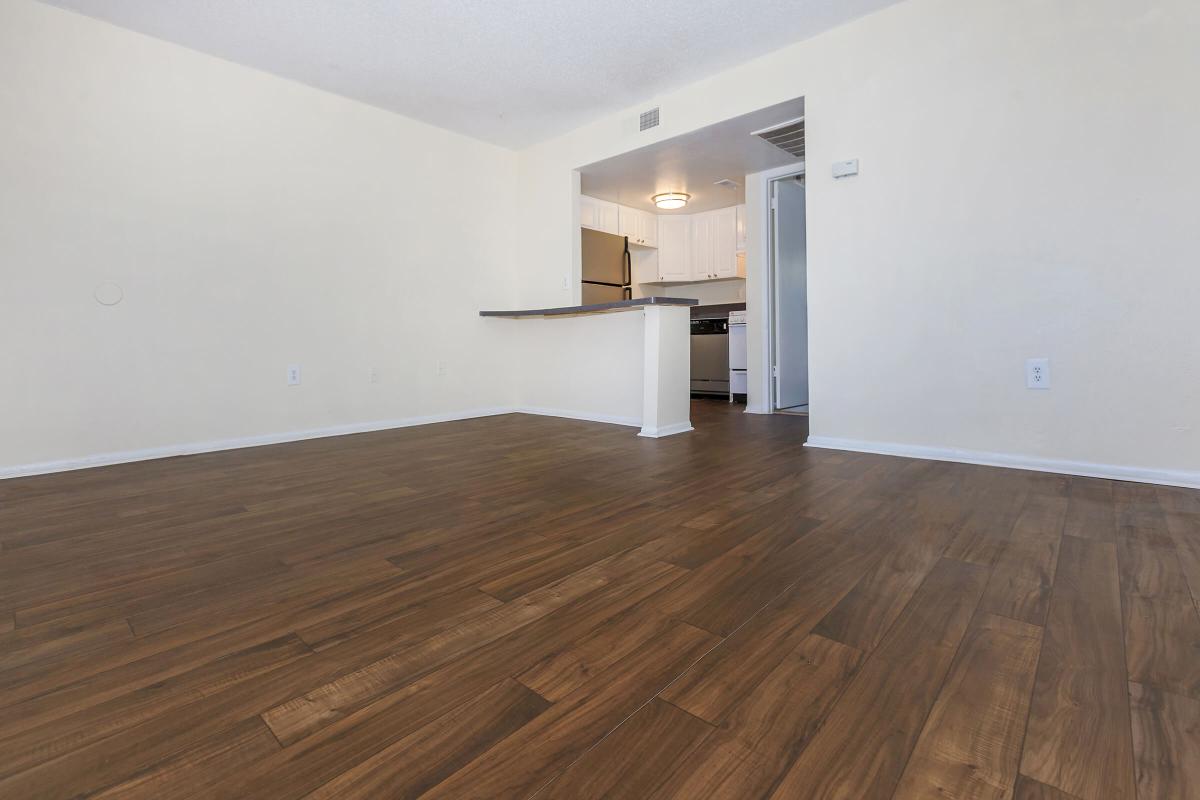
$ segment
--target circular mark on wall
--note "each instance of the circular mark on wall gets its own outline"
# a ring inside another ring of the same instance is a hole
[[[123,291],[121,287],[115,283],[111,282],[104,282],[96,286],[94,293],[95,300],[104,306],[112,306],[121,302],[123,298]]]

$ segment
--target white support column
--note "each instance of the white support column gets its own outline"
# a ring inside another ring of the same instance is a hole
[[[693,430],[690,421],[690,308],[686,306],[668,306],[650,305],[643,309],[644,319],[643,410],[640,436],[656,438]]]

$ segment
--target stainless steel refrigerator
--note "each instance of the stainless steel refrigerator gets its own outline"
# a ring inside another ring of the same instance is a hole
[[[631,260],[626,238],[582,227],[581,231],[582,301],[584,305],[617,301],[632,298],[632,279]]]

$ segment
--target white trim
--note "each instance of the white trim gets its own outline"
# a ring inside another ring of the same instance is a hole
[[[757,173],[762,181],[762,191],[757,202],[762,204],[757,230],[754,234],[758,241],[758,253],[760,257],[757,292],[762,311],[759,317],[760,324],[757,331],[747,331],[748,336],[757,333],[761,344],[760,349],[759,396],[752,409],[748,402],[746,413],[774,414],[775,410],[775,384],[772,372],[774,357],[774,272],[772,260],[773,247],[771,226],[772,190],[773,181],[793,175],[806,174],[806,162],[801,161]]]
[[[596,413],[592,412],[580,412],[561,409],[538,407],[517,407],[510,410],[516,413],[521,413],[611,424],[635,427],[641,427],[641,418]]]
[[[179,456],[190,455],[329,437],[386,430],[499,415],[519,413],[637,427],[641,426],[640,418],[537,407],[493,407],[398,419],[357,423],[321,428],[171,445],[144,449],[103,453],[68,459],[10,466],[0,466],[0,480]],[[652,432],[640,431],[641,436],[660,437],[693,430],[689,423],[671,426]]]
[[[1200,488],[1200,471],[1169,470],[1053,459],[1015,454],[870,441],[811,436],[805,444],[809,447],[861,452],[1017,469],[1194,488]]]
[[[517,412],[512,408],[498,407],[468,410],[401,419],[349,424],[329,427],[209,441],[169,445],[144,449],[103,453],[75,458],[6,467],[0,467],[0,479],[29,476],[178,456],[196,454],[376,431],[476,418]]]
[[[643,427],[639,432],[638,436],[649,438],[660,438],[687,432],[694,430],[693,426],[688,422],[683,422],[652,429]]]

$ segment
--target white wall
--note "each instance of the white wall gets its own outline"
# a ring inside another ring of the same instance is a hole
[[[517,159],[513,153],[347,100],[28,0],[0,1],[0,295],[0,468],[133,450],[435,415],[450,416],[516,403],[509,348],[477,315],[478,309],[514,306],[512,189]],[[122,285],[126,299],[112,308],[97,304],[92,289],[105,280]],[[285,386],[285,368],[302,365],[302,386]],[[379,369],[379,383],[369,382],[370,367]]]
[[[488,320],[489,329],[499,338],[511,342],[513,371],[517,378],[519,407],[532,412],[583,418],[629,425],[642,425],[643,412],[644,316],[640,310],[586,316],[512,319],[500,318]]]
[[[1194,102],[1200,6],[1189,0],[1130,3],[1113,0],[910,0],[516,154],[26,0],[3,0],[0,20],[0,467],[145,448],[513,406],[523,351],[477,309],[571,304],[578,289],[577,167],[800,95],[807,109],[813,433],[825,439],[1007,453],[1024,457],[1200,472],[1200,352],[1193,319],[1200,304],[1200,227],[1195,224],[1195,179],[1200,173],[1200,107]],[[1025,391],[1021,363],[1028,356],[1052,358],[1053,390]],[[762,322],[756,298],[763,254],[751,238],[747,255],[750,322]],[[101,308],[90,295],[106,279],[124,285],[124,303]],[[862,175],[833,183],[828,165],[851,156],[861,159]],[[664,124],[639,135],[635,112],[659,104]],[[305,369],[301,388],[284,386],[284,368],[296,362]],[[592,401],[569,391],[552,401],[573,409]]]
[[[802,95],[806,99],[813,434],[830,440],[889,443],[1164,470],[1200,472],[1200,350],[1194,324],[1200,301],[1200,227],[1195,224],[1196,179],[1200,174],[1200,106],[1193,100],[1200,67],[1200,4],[1185,0],[1132,3],[1115,0],[912,0],[614,115],[520,154],[525,218],[554,222],[527,244],[520,291],[523,305],[570,304],[572,271],[570,170],[723,119]],[[1037,393],[1023,388],[1023,360],[1034,355],[1051,358],[1054,389]],[[762,321],[755,299],[763,253],[751,243],[748,254],[750,322]],[[834,183],[829,172],[833,160],[860,158],[862,175]],[[636,111],[659,104],[663,126],[638,134]]]

